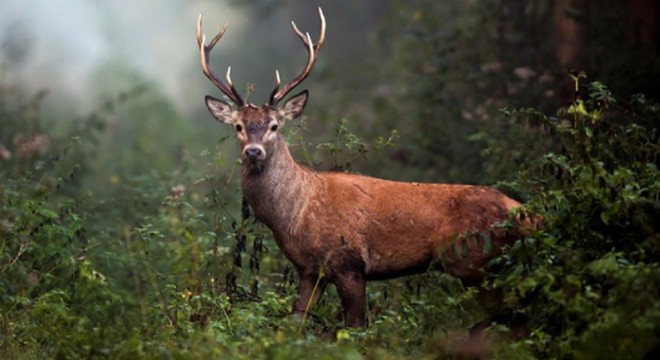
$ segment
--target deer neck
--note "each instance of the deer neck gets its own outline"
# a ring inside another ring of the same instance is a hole
[[[313,173],[295,162],[284,141],[280,140],[276,145],[276,149],[257,170],[249,165],[243,165],[242,174],[242,187],[243,193],[258,219],[274,231],[281,233],[288,232],[290,228],[295,222],[303,207],[305,202],[313,188]]]

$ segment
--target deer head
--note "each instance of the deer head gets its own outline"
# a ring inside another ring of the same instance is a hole
[[[226,83],[220,80],[208,66],[210,52],[224,34],[229,25],[225,24],[216,36],[206,45],[205,35],[202,34],[202,14],[199,15],[197,26],[197,41],[200,51],[201,68],[208,79],[222,91],[231,102],[227,102],[207,95],[205,99],[207,107],[216,120],[231,125],[235,128],[242,158],[246,165],[256,168],[261,168],[277,150],[278,145],[285,143],[279,131],[285,123],[296,118],[302,114],[308,98],[308,92],[305,90],[292,97],[281,106],[277,105],[284,97],[307,78],[317,59],[324,42],[326,25],[323,13],[319,6],[319,14],[321,21],[321,31],[318,42],[314,44],[308,32],[303,34],[297,27],[293,21],[291,23],[294,31],[308,51],[308,61],[302,72],[282,88],[279,72],[275,71],[276,79],[276,84],[271,93],[268,103],[258,106],[245,102],[233,85],[231,78],[231,67],[227,68]]]

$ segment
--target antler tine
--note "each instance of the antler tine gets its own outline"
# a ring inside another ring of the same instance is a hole
[[[227,76],[227,85],[218,79],[214,72],[210,69],[208,64],[210,53],[219,40],[221,39],[228,27],[228,23],[225,23],[216,36],[211,41],[209,45],[205,45],[206,41],[206,36],[202,32],[202,14],[200,14],[198,18],[197,27],[197,41],[200,51],[200,61],[203,72],[210,81],[236,104],[237,106],[241,107],[246,104],[234,87],[230,77],[231,67],[228,67]]]
[[[285,85],[283,89],[279,90],[280,84],[279,72],[276,72],[276,85],[271,94],[269,105],[274,106],[293,89],[305,80],[311,71],[318,58],[318,55],[325,41],[326,27],[326,21],[321,7],[318,7],[321,24],[321,32],[317,44],[312,43],[311,36],[307,33],[303,34],[292,20],[291,22],[294,33],[300,38],[304,45],[308,50],[308,61],[303,71],[295,78],[290,82]]]
[[[281,80],[280,75],[278,70],[276,70],[275,73],[276,81],[275,86],[271,92],[269,100],[269,104],[272,106],[273,106],[277,103],[275,102],[274,101],[275,95],[276,95],[279,89],[281,84]]]
[[[321,8],[319,6],[319,14],[321,21],[321,31],[318,43],[314,45],[314,49],[317,53],[323,45],[325,40],[326,28],[326,23],[324,15]],[[297,36],[302,40],[305,45],[308,45],[309,38],[305,32],[305,34],[299,30],[294,21],[291,21],[292,27]]]

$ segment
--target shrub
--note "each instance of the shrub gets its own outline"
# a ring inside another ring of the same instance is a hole
[[[660,304],[657,300],[660,287],[660,242],[658,216],[660,208],[660,175],[658,171],[659,137],[657,125],[660,114],[660,105],[640,95],[624,100],[615,98],[603,84],[594,82],[577,94],[573,103],[553,116],[547,116],[533,109],[505,111],[506,116],[520,126],[542,127],[545,131],[535,131],[530,135],[541,138],[549,135],[557,145],[557,151],[548,152],[539,157],[530,152],[527,165],[518,175],[514,185],[529,197],[528,207],[543,217],[543,230],[515,244],[510,253],[498,260],[510,264],[506,272],[492,279],[492,285],[506,291],[505,303],[514,312],[522,313],[529,320],[530,330],[529,338],[518,344],[532,350],[540,357],[609,358],[640,358],[659,342]],[[520,144],[504,140],[506,148]],[[581,77],[575,74],[576,88]]]

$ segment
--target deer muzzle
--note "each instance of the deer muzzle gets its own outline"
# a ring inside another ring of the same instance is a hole
[[[256,163],[265,160],[266,156],[266,151],[262,146],[255,144],[250,144],[245,146],[243,150],[243,156],[252,163]]]

